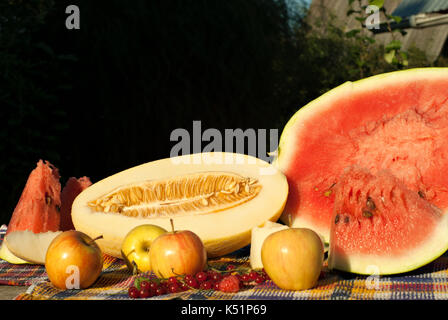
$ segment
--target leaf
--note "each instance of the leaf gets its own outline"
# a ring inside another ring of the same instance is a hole
[[[401,47],[402,46],[401,41],[397,40],[393,40],[386,45],[385,50],[388,52],[392,50],[399,50]]]
[[[361,13],[361,11],[352,9],[349,9],[346,14],[348,16],[352,15],[354,13]]]
[[[355,29],[351,30],[345,33],[346,37],[350,38],[355,37],[359,32],[360,34],[360,30],[358,29]]]
[[[394,20],[396,23],[400,23],[402,21],[402,17],[398,16],[392,16],[391,14],[390,18]]]
[[[397,51],[394,50],[392,50],[384,54],[384,58],[387,63],[392,64],[393,60],[395,56],[395,52]]]
[[[369,0],[369,5],[377,6],[378,8],[382,8],[384,4],[384,0]]]

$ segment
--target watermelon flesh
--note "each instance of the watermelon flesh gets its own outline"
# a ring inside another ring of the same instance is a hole
[[[334,190],[345,168],[355,165],[365,168],[374,175],[387,168],[409,190],[421,195],[444,213],[448,211],[448,180],[445,174],[448,170],[448,68],[426,68],[395,72],[376,76],[352,83],[348,82],[330,91],[301,109],[289,121],[282,134],[275,163],[288,179],[290,190],[289,198],[281,220],[285,222],[292,218],[293,226],[310,228],[318,232],[328,243],[332,224],[335,195]]]
[[[374,175],[367,169],[354,166],[346,169],[339,179],[334,189],[335,198],[330,239],[329,268],[333,268],[346,271],[363,274],[370,274],[373,270],[379,274],[393,274],[413,270],[433,260],[443,254],[448,248],[448,215],[422,197],[421,193],[408,189],[406,185],[389,170],[380,170]]]
[[[74,199],[85,189],[91,185],[92,183],[89,177],[82,177],[78,179],[74,177],[70,177],[67,181],[61,193],[61,213],[60,230],[63,231],[71,230],[75,230],[72,220],[71,215],[71,210]]]
[[[23,231],[28,230],[36,233],[59,230],[60,222],[60,216],[61,200],[60,195],[61,189],[59,172],[57,168],[47,161],[40,160],[34,170],[30,174],[20,198],[16,206],[8,225],[7,234],[13,231]]]

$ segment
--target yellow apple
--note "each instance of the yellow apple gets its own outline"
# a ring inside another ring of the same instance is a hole
[[[156,225],[144,224],[134,228],[128,232],[123,241],[121,249],[122,256],[129,269],[135,273],[136,271],[145,272],[151,271],[151,266],[149,250],[152,243],[159,236],[168,232],[165,229]],[[136,267],[139,270],[135,270]]]
[[[62,289],[83,289],[87,288],[93,284],[101,274],[103,266],[103,256],[101,251],[95,240],[99,239],[103,236],[93,239],[80,231],[70,230],[61,233],[54,238],[46,251],[45,266],[46,271],[51,282],[56,287]]]
[[[324,247],[319,235],[310,229],[304,228],[289,228],[289,229],[278,231],[269,235],[263,243],[261,251],[261,256],[264,269],[273,282],[279,287],[286,290],[302,290],[309,289],[315,286],[322,269],[324,257]]]

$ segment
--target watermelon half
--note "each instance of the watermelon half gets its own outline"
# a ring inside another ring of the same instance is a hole
[[[289,120],[282,133],[274,163],[288,178],[290,194],[282,218],[286,223],[291,215],[293,226],[308,227],[316,231],[328,242],[329,240],[334,201],[334,187],[343,171],[347,166],[356,165],[367,169],[374,173],[383,169],[388,169],[410,189],[421,194],[445,213],[448,209],[448,179],[446,175],[448,171],[448,68],[421,68],[382,74],[354,82],[348,82],[330,91],[303,107]]]

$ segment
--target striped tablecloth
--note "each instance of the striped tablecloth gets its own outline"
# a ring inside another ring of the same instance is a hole
[[[212,290],[192,290],[150,298],[148,299],[165,299],[206,300],[212,299],[255,300],[274,300],[287,299],[310,300],[421,300],[448,299],[448,253],[426,266],[409,273],[392,276],[370,277],[332,271],[324,269],[315,288],[302,291],[288,291],[279,289],[271,280],[262,284],[247,286],[237,293],[224,293]],[[128,289],[133,282],[135,278],[126,268],[122,260],[105,255],[103,271],[101,275],[94,285],[87,289],[81,290],[60,290],[54,287],[49,281],[44,266],[36,265],[13,265],[0,259],[0,284],[13,285],[29,285],[28,291],[14,298],[18,300],[33,299],[80,299],[119,300],[128,299]],[[249,246],[230,255],[217,259],[210,260],[209,264],[218,269],[224,268],[229,264],[249,266]],[[4,226],[0,230],[0,240],[2,240],[6,230]]]

